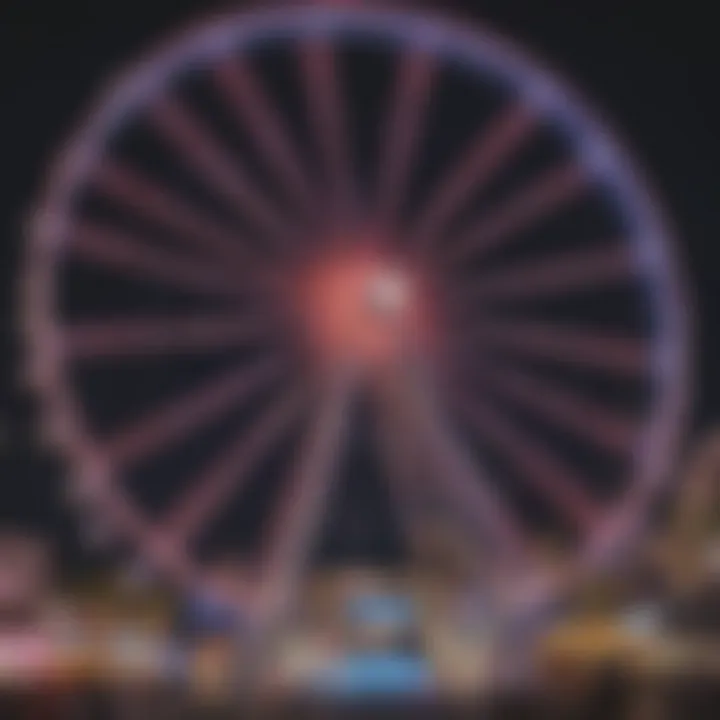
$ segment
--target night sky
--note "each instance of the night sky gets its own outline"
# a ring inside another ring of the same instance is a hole
[[[697,399],[692,429],[696,432],[720,418],[720,342],[715,329],[720,321],[720,295],[716,279],[720,261],[720,207],[716,174],[720,163],[717,116],[711,114],[717,105],[718,52],[710,3],[654,4],[650,12],[647,3],[547,2],[512,0],[485,1],[462,8],[460,3],[444,0],[441,4],[482,19],[528,47],[581,88],[619,131],[649,174],[676,227],[697,319],[696,365]],[[33,527],[52,528],[69,567],[78,568],[98,559],[80,551],[72,515],[62,501],[63,467],[37,438],[34,402],[22,385],[22,357],[18,349],[15,299],[24,217],[36,195],[49,159],[71,130],[106,77],[172,29],[213,9],[234,4],[183,0],[140,2],[40,2],[36,0],[5,0],[0,11],[0,75],[2,79],[0,169],[2,333],[0,416],[0,518]]]

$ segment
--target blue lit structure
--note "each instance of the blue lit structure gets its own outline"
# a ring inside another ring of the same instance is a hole
[[[414,636],[418,620],[418,612],[411,599],[402,595],[386,593],[368,593],[351,599],[346,608],[346,618],[355,631],[381,631],[388,639],[383,646],[349,652],[343,660],[335,664],[316,679],[312,689],[324,697],[347,700],[417,696],[433,694],[435,681],[434,674],[430,663],[420,650],[408,650],[405,646],[405,640]]]

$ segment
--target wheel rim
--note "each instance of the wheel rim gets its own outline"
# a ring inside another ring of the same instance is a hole
[[[109,216],[76,234],[68,250],[154,282],[179,283],[202,294],[217,292],[237,303],[252,289],[226,269],[266,255],[292,258],[282,270],[304,261],[309,238],[331,237],[336,246],[389,246],[448,287],[464,260],[478,251],[474,239],[481,236],[492,261],[493,244],[522,234],[527,224],[566,210],[585,191],[611,212],[621,231],[617,243],[595,239],[580,250],[502,258],[476,283],[481,311],[492,316],[510,297],[510,305],[549,294],[581,295],[594,283],[604,289],[629,280],[645,306],[642,330],[629,339],[602,333],[598,322],[586,332],[509,317],[481,328],[482,342],[492,352],[472,350],[483,359],[492,390],[525,412],[558,417],[566,435],[578,431],[598,443],[622,448],[628,484],[602,513],[578,487],[563,465],[509,419],[488,408],[479,419],[475,407],[465,407],[465,424],[516,459],[539,491],[547,495],[579,524],[578,567],[596,565],[625,545],[674,455],[687,403],[687,310],[665,227],[646,189],[621,150],[576,97],[521,52],[486,31],[473,31],[419,14],[364,9],[307,7],[229,16],[183,35],[114,83],[56,165],[33,225],[25,306],[33,377],[45,400],[49,427],[75,462],[90,503],[105,512],[152,557],[185,581],[199,580],[198,566],[178,551],[175,535],[169,544],[122,489],[107,441],[100,443],[75,388],[67,381],[65,353],[68,343],[56,299],[69,229],[77,226],[77,196],[99,169],[104,190],[129,215],[150,215],[175,243],[182,234],[195,236],[190,243],[143,248],[131,242],[118,254],[125,237],[108,236]],[[429,99],[456,72],[487,94],[487,106],[505,105],[483,125],[465,163],[462,157],[446,158],[435,178],[435,196],[420,189],[420,221],[409,231],[401,206],[431,131],[416,118],[429,116]],[[217,139],[192,122],[203,107],[185,107],[173,93],[162,93],[176,73],[198,65],[228,114],[258,143],[265,160],[281,178],[272,189],[290,207],[305,207],[305,237],[290,227],[256,188],[252,171],[239,181],[213,149]],[[377,187],[365,175],[364,198],[358,200],[357,148],[346,138],[353,116],[331,91],[343,88],[334,51],[340,47],[393,56],[397,75],[385,103],[386,121],[379,133]],[[160,333],[158,323],[133,321],[106,331],[90,326],[74,331],[73,342],[87,358],[126,354],[132,346],[150,354],[177,346],[191,351],[262,335],[265,317],[261,312],[240,325],[236,316],[184,317]],[[170,203],[125,166],[108,161],[108,144],[150,107],[154,132],[163,139],[225,206],[221,222],[182,203]],[[258,100],[256,84],[268,78],[260,72],[239,77],[240,62],[272,47],[299,53],[309,129],[314,132],[317,155],[314,171],[326,196],[326,218],[319,224],[307,178],[306,161],[295,148],[279,108]],[[533,354],[555,364],[588,367],[602,374],[632,374],[646,387],[645,416],[633,424],[615,418],[525,366],[504,362],[514,352],[516,358]],[[548,143],[565,140],[567,163],[550,162],[529,186],[512,189],[493,206],[480,195],[535,135],[546,133]],[[468,321],[454,311],[478,308],[467,299],[449,301],[442,299],[441,343],[433,342],[431,385],[452,412],[468,399],[448,396],[461,352],[452,338]],[[172,415],[198,415],[198,397],[191,404],[175,405],[114,443],[117,453],[143,452],[154,432],[165,434]],[[209,416],[252,383],[243,375],[227,374],[203,400]],[[242,233],[229,234],[223,225],[236,206],[243,206],[242,228],[254,227],[255,245],[231,244]],[[293,399],[286,399],[247,446],[257,445],[284,418]],[[288,285],[287,275],[273,271],[262,275],[262,298]],[[450,262],[433,253],[443,240],[466,249]],[[333,347],[358,357],[370,341],[352,341],[333,341]],[[447,492],[479,506],[483,503],[466,485]],[[384,367],[407,357],[405,344],[383,356]],[[216,474],[247,461],[241,453],[225,458]],[[374,208],[370,223],[357,221],[365,200]],[[128,250],[142,257],[137,264],[127,260]],[[387,338],[369,322],[369,335]],[[216,258],[226,258],[228,266],[219,270]],[[272,369],[258,368],[256,382]],[[449,463],[453,452],[439,451]],[[273,237],[278,245],[256,241]],[[189,504],[181,517],[193,517]]]

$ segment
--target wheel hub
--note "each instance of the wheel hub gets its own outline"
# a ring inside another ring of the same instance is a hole
[[[429,319],[427,294],[418,273],[400,261],[379,252],[355,248],[326,255],[313,261],[301,274],[298,296],[292,298],[293,305],[300,313],[307,346],[315,359],[325,364],[352,360],[367,370],[397,362],[412,348],[427,351],[429,347]]]

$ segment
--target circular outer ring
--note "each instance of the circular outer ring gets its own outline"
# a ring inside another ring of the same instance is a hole
[[[402,10],[312,5],[230,13],[180,33],[115,79],[96,101],[86,121],[77,129],[52,167],[42,199],[32,217],[21,303],[29,353],[29,379],[43,396],[46,427],[51,437],[70,453],[74,473],[95,511],[114,513],[129,534],[142,545],[152,537],[151,528],[113,484],[111,470],[93,445],[76,400],[66,385],[53,301],[56,288],[54,270],[67,226],[65,212],[76,188],[93,166],[106,140],[176,72],[192,64],[205,64],[231,50],[251,52],[254,46],[271,40],[322,37],[368,37],[397,47],[412,46],[441,56],[472,71],[493,74],[515,88],[521,101],[531,106],[576,140],[582,161],[625,211],[628,233],[637,265],[644,276],[655,313],[651,372],[656,394],[656,405],[634,456],[635,480],[620,506],[577,560],[581,573],[611,560],[641,526],[647,506],[668,475],[680,446],[684,421],[690,409],[691,311],[667,226],[646,184],[623,148],[587,104],[539,62],[489,30],[423,13]],[[167,549],[151,544],[143,548],[155,561],[167,565]],[[550,583],[557,592],[558,579]]]

